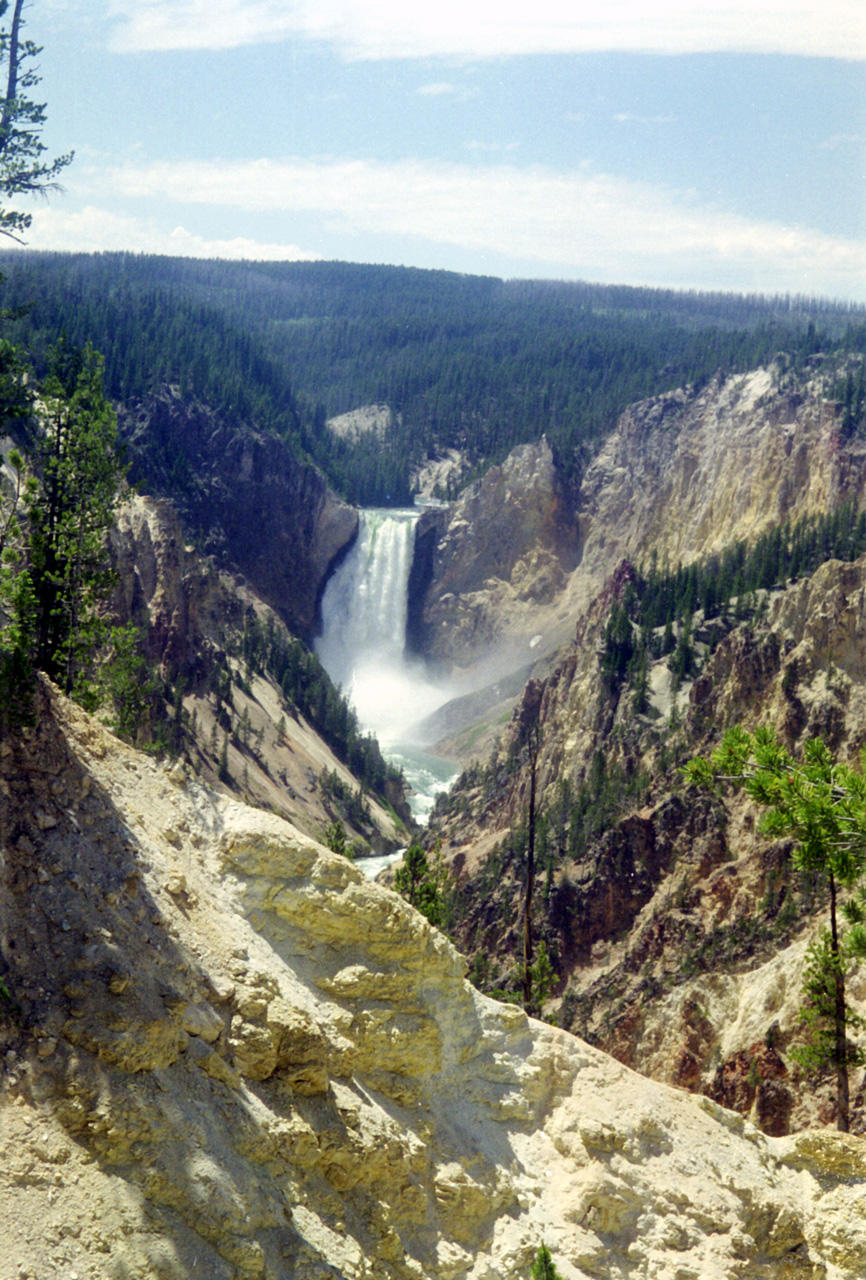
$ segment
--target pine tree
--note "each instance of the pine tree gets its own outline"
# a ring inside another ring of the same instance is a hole
[[[17,478],[11,498],[5,501],[0,493],[0,723],[19,723],[28,718],[34,679],[34,640],[38,603],[26,561],[26,543],[21,516],[36,498],[35,479],[25,476],[20,456],[10,454],[10,461]],[[9,26],[0,30],[0,66],[5,66],[5,91],[0,101],[0,199],[46,194],[57,187],[55,179],[72,158],[71,153],[49,162],[42,159],[46,149],[40,137],[46,106],[34,102],[27,94],[41,80],[32,63],[41,50],[22,36],[24,0],[14,0]],[[0,343],[0,426],[29,417],[34,399],[24,376],[27,362],[22,351],[4,339]],[[29,227],[32,215],[0,205],[0,234],[20,241],[22,233]],[[0,19],[9,13],[9,0],[0,0]],[[6,321],[21,314],[3,309],[2,318]]]
[[[98,609],[112,581],[106,540],[123,471],[115,455],[116,417],[102,387],[103,359],[89,347],[77,353],[62,345],[54,350],[51,373],[43,388],[45,427],[40,446],[41,484],[29,507],[29,567],[36,604],[35,658],[37,666],[70,693],[83,675],[85,663],[104,633],[105,623]]]
[[[427,855],[420,845],[413,841],[405,852],[403,863],[395,873],[395,889],[434,925],[441,926],[444,916],[441,867],[437,865],[431,868]]]
[[[800,1059],[814,1067],[831,1066],[836,1074],[837,1129],[849,1130],[849,1069],[865,1058],[860,1048],[849,1043],[848,1032],[859,1029],[858,1019],[852,1017],[846,1001],[845,980],[851,957],[866,954],[866,910],[859,919],[861,898],[855,896],[843,909],[854,925],[848,940],[839,933],[839,891],[857,887],[866,870],[866,747],[858,771],[835,761],[826,745],[817,738],[806,743],[802,760],[797,762],[769,729],[761,727],[751,734],[738,726],[725,734],[721,746],[707,759],[693,759],[683,770],[690,781],[704,787],[727,783],[743,790],[764,809],[760,831],[769,837],[791,836],[798,843],[793,858],[796,867],[825,877],[830,895],[830,927],[811,947],[804,982],[803,1016],[810,1033]]]
[[[342,822],[337,819],[328,826],[325,835],[325,844],[334,852],[344,856],[349,856],[346,832]]]
[[[6,67],[5,93],[0,101],[0,193],[6,197],[42,195],[57,188],[56,179],[73,158],[72,153],[47,161],[43,159],[46,148],[40,137],[45,118],[45,105],[34,102],[27,93],[41,81],[32,63],[41,51],[40,47],[22,37],[24,0],[15,0],[8,29],[0,30],[0,64]],[[0,233],[18,241],[31,223],[32,214],[0,207]],[[0,19],[9,12],[9,0],[0,0]]]
[[[543,1242],[539,1248],[532,1266],[531,1273],[532,1280],[562,1280],[554,1264],[549,1250]]]
[[[152,665],[143,653],[141,633],[133,624],[123,627],[112,627],[110,632],[111,656],[105,664],[102,674],[102,683],[110,697],[115,713],[113,728],[122,737],[134,743],[147,721],[150,705],[157,691],[157,679]]]

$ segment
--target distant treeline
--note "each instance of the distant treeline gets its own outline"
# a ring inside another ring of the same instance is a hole
[[[437,271],[332,263],[236,263],[121,254],[71,255],[14,252],[0,255],[0,269],[6,276],[0,299],[6,308],[27,307],[27,314],[6,323],[7,336],[28,346],[38,367],[61,332],[76,346],[89,341],[106,356],[106,388],[113,399],[128,402],[167,381],[254,426],[278,433],[318,465],[343,495],[360,505],[405,503],[411,498],[411,467],[439,450],[459,447],[476,467],[500,460],[517,444],[547,434],[569,467],[614,422],[627,403],[687,384],[700,386],[717,372],[742,371],[767,362],[781,349],[800,362],[820,350],[866,351],[866,310],[804,297],[760,297],[548,282],[509,281]],[[383,438],[371,435],[356,442],[338,441],[325,425],[331,416],[371,403],[389,404],[396,422]]]

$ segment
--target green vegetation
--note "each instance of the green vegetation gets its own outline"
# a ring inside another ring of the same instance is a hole
[[[22,455],[14,448],[9,454],[8,463],[14,477],[10,493],[4,493],[0,482],[0,613],[0,700],[0,726],[21,723],[29,718],[33,676],[33,638],[35,605],[30,576],[23,569],[27,546],[25,510],[37,493],[37,480],[26,472]]]
[[[572,946],[574,895],[561,868],[584,861],[623,815],[648,801],[651,778],[642,760],[655,760],[655,769],[673,782],[675,767],[686,751],[675,708],[668,720],[659,718],[649,701],[649,664],[666,657],[674,687],[698,674],[706,655],[738,620],[759,617],[767,590],[814,570],[831,557],[849,561],[866,552],[866,516],[849,502],[833,512],[771,529],[750,548],[743,541],[714,557],[670,570],[652,561],[643,574],[628,566],[606,624],[600,658],[601,674],[615,696],[627,685],[632,689],[631,719],[615,729],[615,738],[596,751],[578,785],[563,776],[536,816],[534,862],[540,874],[532,899],[537,925],[558,968],[557,950]],[[529,866],[529,825],[519,814],[508,835],[490,854],[469,887],[453,894],[453,924],[467,952],[482,944],[515,955],[518,896]],[[815,908],[816,872],[782,867],[769,870],[767,896],[761,916],[747,917],[704,935],[698,930],[685,949],[684,975],[743,960],[757,947],[774,948]],[[512,781],[521,764],[521,748],[515,743],[510,750],[464,772],[448,794],[438,798],[432,818],[433,828],[471,814],[477,820],[513,804]],[[527,966],[504,975],[484,963],[475,975],[482,988],[514,992],[526,978]],[[786,669],[785,688],[796,679],[791,666]]]
[[[42,79],[32,64],[42,49],[22,36],[24,0],[14,0],[9,26],[0,31],[0,64],[6,67],[5,91],[0,102],[0,191],[5,199],[44,194],[56,188],[56,179],[73,158],[71,153],[50,161],[43,158],[47,149],[41,138],[41,130],[46,118],[44,104],[36,103],[28,94]],[[0,211],[0,233],[18,241],[31,223],[32,214],[3,207]],[[9,0],[0,0],[0,18],[5,18],[9,10]]]
[[[552,1260],[550,1252],[546,1245],[542,1243],[539,1248],[531,1269],[531,1280],[562,1280]]]
[[[849,1069],[866,1061],[863,1047],[850,1042],[848,1033],[862,1029],[861,1019],[853,1017],[845,998],[845,980],[852,958],[866,957],[866,899],[856,896],[842,908],[854,927],[843,937],[838,928],[837,892],[856,888],[866,872],[866,749],[859,770],[835,761],[826,745],[817,738],[806,743],[802,760],[796,761],[770,730],[760,727],[753,734],[738,727],[727,732],[719,748],[707,759],[693,759],[684,770],[688,781],[707,788],[726,783],[742,790],[763,809],[760,831],[769,837],[791,836],[796,842],[794,866],[826,878],[830,896],[830,926],[811,944],[805,976],[803,1018],[807,1028],[806,1046],[797,1056],[809,1069],[835,1068],[837,1091],[837,1128],[847,1132],[849,1125]]]
[[[850,934],[841,941],[826,927],[811,942],[807,953],[803,984],[804,1004],[800,1016],[807,1029],[807,1038],[804,1044],[791,1049],[791,1057],[810,1073],[817,1073],[832,1068],[846,1072],[866,1063],[866,1051],[862,1044],[852,1043],[848,1036],[866,1030],[866,1019],[855,1013],[844,1003],[844,984],[852,957],[858,954]],[[837,1115],[837,1126],[841,1129],[848,1128]],[[841,989],[843,1004],[841,1011],[837,1012]]]
[[[532,914],[538,938],[529,967],[529,1010],[536,1015],[552,991],[560,965],[560,949],[570,947],[574,924],[567,893],[554,877],[568,862],[580,862],[620,816],[646,802],[650,780],[648,772],[611,761],[602,751],[597,751],[581,784],[575,787],[566,777],[559,778],[554,799],[538,811],[535,820],[534,873],[532,883]],[[471,979],[478,988],[500,999],[525,1000],[527,970],[522,958],[505,970],[490,956],[517,957],[521,947],[523,922],[525,918],[529,836],[526,811],[466,882],[449,890],[448,925],[467,953],[476,952]],[[478,821],[509,802],[510,788],[520,753],[502,759],[493,758],[488,765],[472,764],[457,780],[450,792],[437,797],[430,823],[434,830],[471,812]]]
[[[627,566],[605,628],[599,666],[610,691],[617,696],[627,683],[634,693],[622,720],[591,758],[585,775],[577,784],[562,776],[537,817],[535,860],[540,882],[533,899],[536,922],[557,969],[562,962],[556,952],[574,951],[575,910],[582,897],[570,880],[569,864],[605,857],[605,838],[622,816],[648,802],[651,785],[676,785],[677,765],[689,755],[674,707],[669,719],[661,718],[649,702],[649,664],[665,657],[670,667],[673,687],[697,674],[714,645],[739,621],[761,616],[767,590],[815,570],[828,559],[851,560],[866,552],[866,516],[849,502],[835,511],[771,529],[750,548],[744,542],[686,568],[666,569],[654,561],[641,573]],[[757,950],[769,955],[816,911],[829,882],[817,869],[783,862],[766,867],[766,893],[757,913],[717,925],[708,933],[686,916],[681,922],[682,977],[724,966],[743,966]],[[487,958],[491,951],[514,956],[518,945],[519,899],[527,868],[529,831],[518,813],[509,834],[490,854],[469,885],[454,893],[452,911],[455,930],[467,953],[483,946],[488,955],[478,957],[473,980],[485,990],[515,994],[526,975],[525,968],[505,973]],[[521,764],[520,750],[515,744],[508,753],[498,752],[487,765],[472,765],[434,808],[433,829],[470,815],[478,820],[514,805],[513,779]],[[790,694],[797,680],[793,665],[787,665],[782,685]],[[862,899],[860,945],[866,955],[866,898]],[[820,1009],[820,991],[815,985],[806,1007]],[[844,955],[852,954],[855,936],[852,924]],[[859,899],[845,906],[850,919]],[[522,759],[524,780],[530,776]]]
[[[595,752],[583,782],[577,788],[564,776],[559,779],[555,800],[537,814],[535,862],[538,868],[549,873],[567,860],[576,861],[583,857],[592,842],[612,825],[618,815],[645,802],[650,777],[646,772],[609,761],[602,750]],[[508,785],[517,766],[516,760],[500,761],[494,758],[487,765],[473,764],[460,775],[449,792],[437,796],[431,820],[433,826],[470,808],[480,814],[504,802]],[[529,836],[526,822],[519,821],[513,824],[509,839],[494,850],[489,859],[492,888],[508,864],[513,861],[522,868],[525,864]]]
[[[847,439],[861,431],[866,421],[866,362],[860,360],[857,372],[849,368],[843,382],[836,387],[836,398],[842,402],[844,409],[840,430],[843,437]]]
[[[797,297],[758,298],[548,282],[504,281],[437,271],[332,263],[244,263],[195,261],[127,254],[17,255],[1,259],[6,307],[30,307],[14,323],[10,336],[31,348],[39,374],[60,332],[81,347],[89,342],[105,353],[107,393],[127,403],[166,382],[230,417],[278,434],[318,464],[344,496],[361,505],[402,505],[411,497],[410,468],[438,450],[459,448],[477,470],[503,458],[516,444],[548,434],[569,474],[577,475],[586,453],[630,402],[684,385],[701,386],[718,372],[744,371],[787,351],[791,376],[819,351],[839,353],[839,397],[846,399],[848,432],[858,431],[863,416],[859,369],[844,369],[844,353],[866,350],[864,311]],[[327,418],[372,402],[390,406],[395,422],[382,439],[372,433],[355,441],[339,440],[325,427]]]
[[[446,913],[445,874],[439,849],[434,852],[432,865],[421,844],[414,842],[405,851],[403,863],[395,872],[395,889],[432,924],[438,927],[444,927]]]
[[[104,588],[103,567],[106,516],[120,475],[112,451],[114,416],[102,394],[100,364],[90,349],[77,356],[66,347],[54,346],[48,356],[49,376],[40,389],[43,426],[39,462],[40,479],[26,471],[21,450],[10,450],[11,487],[0,476],[0,725],[28,719],[35,671],[38,667],[62,682],[69,693],[81,678],[84,660],[96,642],[99,624],[97,605]],[[0,196],[4,201],[50,192],[71,154],[47,161],[41,135],[46,109],[28,95],[41,79],[32,64],[41,49],[23,38],[23,0],[15,0],[8,25],[0,31],[0,64],[5,65],[5,91],[0,102]],[[22,434],[35,415],[36,397],[28,382],[28,356],[7,337],[0,340],[0,426],[5,434],[15,430]],[[30,224],[32,215],[4,205],[0,209],[0,234],[18,240]],[[8,327],[21,319],[21,313],[4,309],[0,316]],[[0,19],[9,13],[9,0],[0,0]]]
[[[529,789],[526,816],[526,864],[523,918],[523,1008],[528,1012],[536,1011],[535,997],[538,983],[534,982],[533,947],[533,906],[535,890],[536,807],[537,767],[541,738],[538,721],[540,682],[531,682],[524,695],[520,725],[521,737],[524,743],[529,774]]]
[[[608,761],[600,750],[594,754],[586,779],[575,791],[565,778],[560,785],[557,801],[548,812],[548,848],[553,847],[559,857],[577,861],[585,855],[591,843],[612,826],[618,815],[645,802],[649,784],[649,775],[640,768],[629,769],[623,765]]]
[[[866,511],[858,510],[856,503],[850,500],[832,512],[778,525],[764,534],[751,546],[741,540],[720,553],[672,570],[658,565],[654,557],[644,573],[631,569],[619,599],[614,602],[605,627],[600,660],[602,675],[612,691],[626,683],[635,690],[635,711],[646,710],[648,663],[667,655],[675,686],[697,672],[692,623],[695,612],[702,611],[705,623],[718,617],[723,623],[753,616],[758,608],[758,594],[810,574],[831,558],[850,563],[866,551]]]
[[[28,505],[29,566],[35,605],[35,664],[70,693],[87,702],[93,697],[84,684],[88,663],[105,635],[106,625],[101,607],[112,582],[106,537],[122,475],[115,451],[116,418],[102,388],[102,359],[90,348],[76,352],[61,344],[52,354],[50,373],[41,390],[42,431],[36,448],[41,482]]]
[[[528,983],[525,972],[523,978],[523,1007],[530,1015],[540,1017],[544,1004],[550,996],[556,977],[547,950],[546,943],[542,937],[538,944],[533,961],[528,967]]]
[[[344,783],[336,771],[323,770],[319,778],[319,784],[326,804],[336,809],[340,817],[337,821],[344,820],[357,830],[361,830],[370,824],[370,814],[367,797],[361,787],[356,791],[350,786]]]
[[[857,504],[850,500],[831,512],[775,527],[764,534],[750,547],[740,540],[725,551],[671,572],[660,570],[654,563],[635,588],[636,610],[631,616],[639,625],[653,629],[701,609],[708,618],[732,608],[732,601],[813,573],[819,566],[832,558],[850,562],[866,551],[866,512],[858,511]]]
[[[345,857],[352,858],[352,853],[347,841],[347,836],[343,823],[336,819],[325,831],[324,843],[333,851]]]
[[[110,654],[101,671],[101,685],[109,698],[115,714],[112,726],[117,734],[128,741],[135,742],[144,726],[152,719],[155,704],[162,689],[153,667],[142,652],[142,636],[136,627],[129,625],[111,627],[109,635]]]
[[[0,638],[0,669],[6,720],[25,718],[33,673],[40,669],[86,705],[93,706],[97,698],[92,679],[94,659],[109,633],[103,606],[112,582],[106,536],[122,474],[114,449],[115,416],[102,391],[100,359],[91,349],[74,353],[64,346],[54,353],[51,373],[41,388],[40,423],[35,449],[39,479],[29,476],[23,484],[20,454],[11,455],[17,481],[6,500],[2,523],[5,533],[0,600],[6,623]]]
[[[235,648],[249,679],[256,673],[268,673],[281,689],[287,708],[302,713],[340,759],[360,782],[362,789],[383,797],[388,782],[402,784],[402,772],[385,761],[375,737],[361,732],[354,709],[331,680],[318,658],[303,642],[293,637],[270,616],[265,623],[253,616],[247,622]],[[331,784],[333,797],[348,804],[350,799],[342,794],[343,785],[335,773]]]

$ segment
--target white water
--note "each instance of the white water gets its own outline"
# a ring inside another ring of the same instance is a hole
[[[423,752],[413,744],[413,727],[454,695],[448,686],[432,679],[422,661],[406,657],[405,644],[408,581],[418,514],[415,510],[370,510],[360,512],[360,527],[356,543],[327,586],[322,605],[323,632],[316,644],[317,653],[329,674],[353,704],[362,728],[375,734],[386,758],[402,768],[415,794],[409,800],[419,822],[427,819],[436,794],[446,788],[456,775],[452,764]]]

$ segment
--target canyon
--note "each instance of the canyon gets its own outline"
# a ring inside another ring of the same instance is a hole
[[[857,759],[863,743],[863,596],[866,562],[827,562],[810,576],[767,593],[748,617],[693,615],[699,669],[678,683],[665,657],[647,670],[647,710],[635,714],[632,692],[609,685],[599,666],[609,613],[635,576],[634,565],[689,563],[780,524],[835,509],[845,500],[861,505],[866,478],[862,442],[841,440],[837,407],[814,380],[793,394],[765,370],[631,407],[583,476],[577,499],[581,557],[557,600],[530,615],[539,633],[567,599],[577,635],[529,684],[488,754],[468,770],[432,824],[458,886],[454,935],[486,989],[512,988],[521,952],[522,844],[529,786],[524,725],[538,725],[537,796],[555,831],[565,785],[575,796],[607,785],[627,795],[578,854],[561,851],[538,879],[534,912],[558,978],[547,1013],[620,1060],[656,1078],[725,1100],[775,1133],[833,1119],[832,1089],[806,1081],[786,1056],[803,1035],[799,1015],[804,950],[826,901],[790,873],[790,846],[758,836],[755,809],[736,796],[707,797],[685,790],[678,768],[692,755],[709,753],[726,726],[769,724],[792,750],[818,735],[843,759]],[[531,625],[510,609],[501,629],[525,642]],[[494,590],[479,588],[471,606],[491,620]],[[852,1005],[861,1010],[866,993],[861,974],[851,978]],[[857,1074],[855,1129],[865,1125],[863,1087]]]
[[[748,804],[684,790],[677,766],[734,722],[773,724],[794,748],[817,732],[846,760],[864,743],[866,560],[832,562],[767,596],[749,617],[694,618],[700,668],[678,684],[661,658],[649,673],[649,711],[635,714],[629,691],[604,684],[598,664],[610,611],[641,564],[691,562],[786,521],[865,499],[866,447],[840,433],[840,413],[817,361],[797,382],[779,365],[632,405],[595,457],[570,470],[547,440],[521,446],[449,504],[420,514],[408,590],[407,640],[418,659],[474,688],[429,731],[467,770],[430,825],[461,904],[449,941],[397,895],[321,842],[337,811],[321,780],[334,773],[350,791],[358,782],[302,714],[286,716],[273,675],[244,667],[242,640],[252,627],[313,639],[327,581],[353,545],[359,518],[278,443],[185,405],[169,388],[120,419],[139,489],[121,508],[113,538],[118,616],[143,628],[150,658],[180,686],[188,731],[180,758],[161,763],[126,744],[43,682],[36,724],[0,741],[0,1034],[5,1238],[0,1280],[62,1275],[110,1280],[368,1277],[485,1280],[527,1273],[542,1241],[564,1279],[714,1280],[736,1276],[852,1280],[866,1272],[863,1083],[853,1083],[852,1135],[834,1133],[832,1090],[791,1068],[805,947],[825,904],[795,889],[783,843],[760,840]],[[553,813],[564,780],[577,792],[597,772],[646,781],[584,851],[539,876],[535,924],[553,956],[557,979],[538,1020],[479,991],[507,985],[517,949],[520,860],[515,851],[530,784],[522,734],[528,721],[539,726],[538,804]],[[366,848],[396,847],[407,833],[396,794],[390,807],[367,797]],[[231,740],[225,782],[213,743],[244,715],[253,741]],[[231,672],[232,702],[221,708],[213,683],[218,670]],[[856,976],[848,987],[854,1009],[866,1011],[866,984]]]
[[[550,650],[568,627],[570,640],[586,611],[622,560],[686,565],[742,539],[752,540],[771,526],[831,509],[846,496],[860,496],[865,478],[862,441],[839,442],[840,405],[829,400],[819,370],[790,390],[780,367],[715,379],[699,390],[679,391],[631,406],[579,477],[569,475],[546,440],[521,447],[469,488],[448,508],[425,513],[419,526],[417,561],[410,586],[410,639],[418,650],[453,664],[469,665],[501,646],[531,658],[530,642]]]
[[[357,512],[337,497],[317,471],[298,461],[290,447],[273,435],[262,433],[213,412],[209,407],[181,396],[176,388],[167,387],[119,411],[118,432],[130,456],[129,482],[144,493],[171,498],[186,532],[202,554],[231,565],[252,586],[261,601],[278,611],[290,630],[309,641],[316,630],[318,605],[324,580],[335,557],[353,540],[357,530]]]

